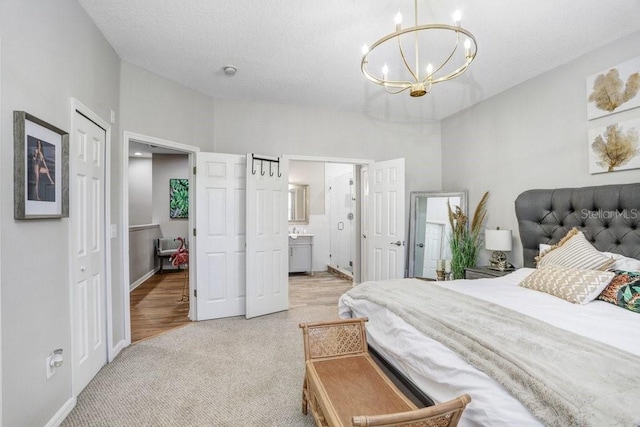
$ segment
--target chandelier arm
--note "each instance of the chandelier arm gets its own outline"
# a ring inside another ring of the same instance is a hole
[[[468,37],[473,40],[474,46],[474,51],[473,55],[469,55],[466,60],[464,64],[455,70],[448,74],[437,79],[433,80],[427,80],[426,78],[422,80],[422,83],[426,83],[428,81],[432,83],[437,83],[450,80],[456,78],[465,72],[475,57],[477,52],[477,46],[475,38],[472,36]],[[454,54],[457,49],[459,45],[459,40],[454,47],[450,55],[431,75],[435,74],[439,70],[447,64]]]
[[[390,94],[398,94],[405,91],[411,87],[409,86],[393,91],[389,90],[387,86],[385,85],[384,87],[386,92]]]
[[[397,38],[399,51],[402,58],[404,64],[407,69],[411,74],[415,80],[417,82],[418,82],[418,78],[407,62],[404,52],[400,39],[400,35],[398,35]]]
[[[449,74],[438,79],[430,81],[433,84],[453,79],[463,74],[469,66],[470,62],[467,62],[466,64],[460,67]]]
[[[447,58],[443,61],[440,64],[430,75],[426,76],[425,77],[422,81],[422,83],[424,83],[428,81],[428,77],[434,75],[446,65],[451,59],[457,50],[457,49],[459,45],[459,33],[456,38],[458,39],[455,44],[451,52]],[[450,80],[448,79],[453,78],[449,75],[447,75],[445,79],[446,80]],[[437,80],[431,80],[433,81],[437,81],[440,79],[435,79]]]
[[[361,64],[361,70],[367,79],[378,85],[383,86],[387,86],[397,88],[402,88],[403,90],[408,88],[414,83],[406,81],[384,81],[374,76],[369,73],[366,67],[368,65],[368,61],[365,56]]]

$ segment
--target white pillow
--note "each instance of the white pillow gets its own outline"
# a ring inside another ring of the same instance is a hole
[[[552,245],[546,244],[539,244],[539,255],[551,248]]]
[[[614,264],[608,268],[612,269],[621,270],[627,271],[640,272],[640,260],[633,258],[622,256],[624,255],[608,252],[602,252],[602,254],[606,256],[614,259]]]

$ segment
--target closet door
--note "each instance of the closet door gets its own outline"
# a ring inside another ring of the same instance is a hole
[[[367,237],[368,243],[368,267],[367,280],[382,280],[403,278],[405,270],[405,166],[404,158],[374,163],[368,171],[369,185],[368,203],[369,221]]]
[[[196,320],[204,320],[245,314],[245,264],[245,203],[246,173],[245,156],[202,152],[197,154],[196,187],[196,249],[196,274]]]
[[[250,318],[288,309],[288,226],[287,213],[288,191],[288,163],[286,159],[261,155],[247,154],[246,165],[247,186],[246,199],[246,283],[247,294],[246,301],[246,317]]]

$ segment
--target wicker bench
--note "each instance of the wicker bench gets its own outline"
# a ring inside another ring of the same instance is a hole
[[[365,318],[299,324],[303,331],[305,359],[305,373],[302,396],[302,410],[305,415],[310,407],[317,427],[375,426],[402,426],[437,427],[456,426],[464,409],[471,399],[466,394],[451,401],[424,408],[417,408],[391,381],[377,365],[369,355],[366,341]]]

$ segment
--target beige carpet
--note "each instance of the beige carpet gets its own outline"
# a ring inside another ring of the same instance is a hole
[[[301,389],[304,372],[304,357],[301,330],[297,327],[300,322],[337,319],[337,307],[318,306],[299,308],[254,319],[232,318],[194,323],[151,339],[137,343],[122,351],[115,361],[105,366],[79,396],[77,405],[61,426],[314,426],[312,415],[304,416],[301,412]]]

